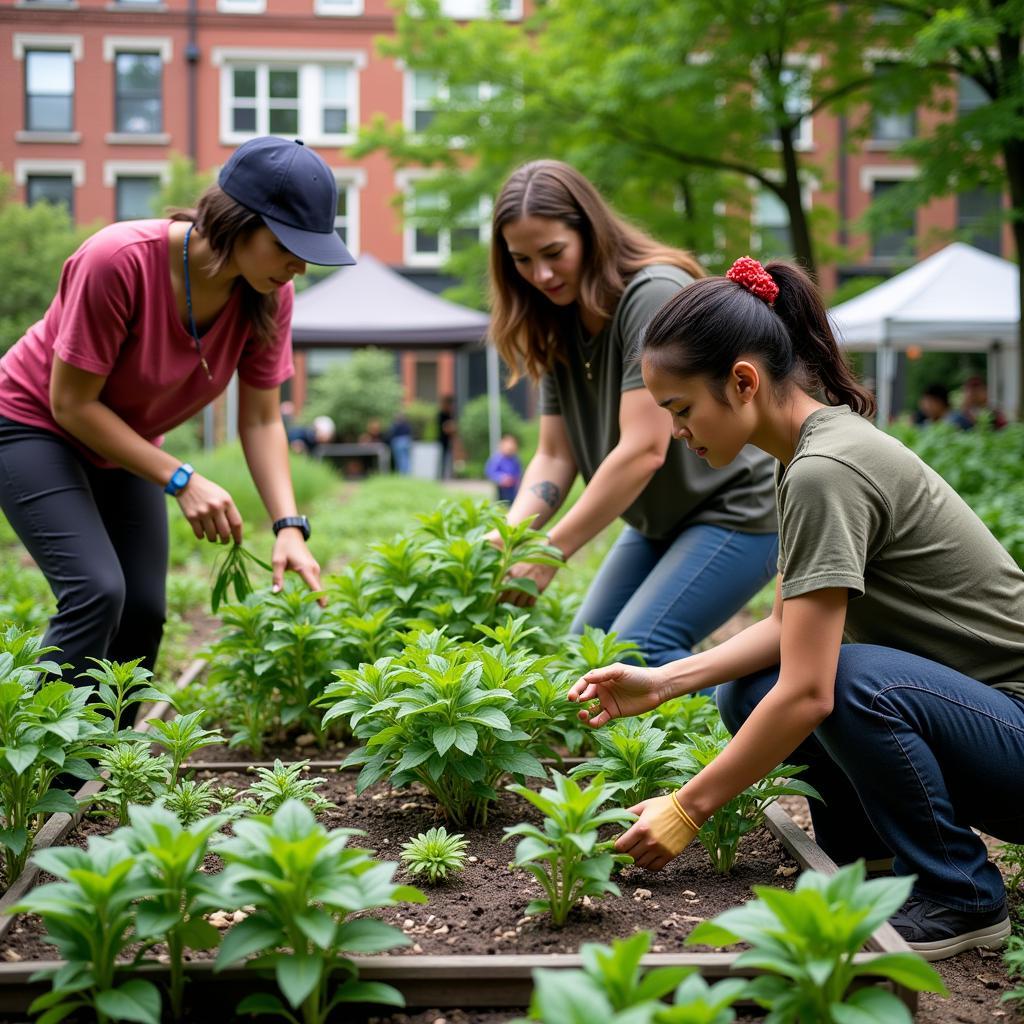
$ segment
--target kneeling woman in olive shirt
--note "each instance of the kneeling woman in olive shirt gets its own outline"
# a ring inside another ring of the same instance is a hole
[[[667,302],[651,321],[643,346],[643,380],[659,405],[672,413],[675,436],[706,449],[710,466],[726,466],[749,443],[778,458],[779,578],[773,614],[715,649],[651,670],[616,664],[590,673],[571,688],[570,699],[600,703],[579,715],[594,726],[649,710],[668,698],[718,684],[718,706],[734,737],[723,754],[676,793],[638,805],[639,819],[616,846],[656,871],[679,853],[716,809],[782,762],[808,764],[807,778],[825,798],[811,806],[817,840],[837,862],[893,856],[895,872],[917,876],[913,893],[892,924],[927,959],[940,959],[973,947],[999,947],[1010,931],[1001,876],[972,826],[1007,842],[1024,843],[1024,574],[957,493],[913,453],[864,419],[875,405],[846,369],[817,292],[802,272],[784,263],[762,265],[743,257],[727,276],[698,281]],[[831,406],[810,396],[824,392]]]

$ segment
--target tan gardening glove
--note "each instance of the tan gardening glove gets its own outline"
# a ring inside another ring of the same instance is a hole
[[[659,870],[682,852],[696,836],[700,826],[692,819],[679,802],[678,795],[674,792],[666,796],[651,798],[628,809],[640,817],[616,842],[615,851],[632,856],[636,865],[654,871]]]

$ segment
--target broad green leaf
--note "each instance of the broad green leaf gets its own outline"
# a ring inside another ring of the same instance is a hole
[[[143,1024],[161,1024],[161,998],[159,990],[151,982],[135,979],[126,982],[117,988],[99,993],[96,998],[97,1009],[113,1019],[136,1022]]]
[[[219,951],[214,970],[218,971],[258,951],[284,944],[286,939],[280,928],[264,918],[254,915],[232,926],[225,935]]]
[[[320,956],[294,952],[289,955],[281,955],[276,958],[275,967],[275,975],[279,988],[292,1008],[297,1008],[310,994],[322,977],[325,960]]]

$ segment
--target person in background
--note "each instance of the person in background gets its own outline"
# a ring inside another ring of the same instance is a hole
[[[634,351],[647,323],[664,302],[705,275],[693,255],[658,242],[621,218],[580,171],[558,161],[540,159],[514,171],[495,200],[491,238],[490,271],[492,306],[490,338],[509,369],[509,385],[525,374],[540,385],[540,439],[506,519],[542,530],[564,503],[578,474],[587,484],[578,499],[550,531],[549,540],[567,559],[620,517],[626,523],[593,580],[571,629],[580,634],[588,626],[614,632],[637,644],[647,664],[661,664],[683,657],[746,604],[776,574],[777,536],[771,458],[748,446],[727,469],[710,469],[701,451],[671,437],[671,419],[645,389]],[[541,593],[551,584],[557,566],[513,565],[509,576],[530,578]],[[519,606],[533,603],[530,595],[512,590],[510,599]]]
[[[394,470],[401,475],[409,475],[411,467],[411,455],[413,435],[412,426],[406,414],[400,411],[396,416],[388,432],[388,438],[391,449]]]
[[[317,447],[334,442],[336,434],[336,426],[334,421],[330,416],[323,415],[315,417],[310,426],[293,426],[288,429],[288,436],[291,449],[296,452],[306,454],[315,454]]]
[[[963,386],[963,394],[960,411],[963,416],[973,425],[977,423],[980,417],[989,417],[993,429],[998,430],[1006,426],[1008,421],[1003,413],[999,410],[989,406],[988,397],[988,389],[986,381],[981,376],[972,376],[966,380]]]
[[[348,266],[355,262],[334,231],[337,191],[333,172],[317,154],[297,141],[261,136],[236,149],[194,209],[159,218],[109,224],[92,235],[64,262],[58,291],[46,313],[0,360],[0,507],[49,582],[58,603],[43,642],[59,648],[72,676],[89,666],[89,658],[141,661],[152,670],[163,633],[168,552],[167,498],[172,495],[199,540],[241,543],[244,523],[229,492],[162,448],[163,436],[219,396],[237,371],[239,379],[238,431],[246,462],[274,526],[273,587],[280,590],[285,570],[296,571],[312,590],[320,590],[320,569],[307,546],[310,524],[297,510],[289,468],[288,443],[280,406],[280,385],[292,375],[291,326],[295,275],[305,274],[307,263]]]
[[[449,479],[453,477],[454,448],[458,427],[455,412],[455,403],[453,395],[444,395],[440,400],[440,405],[437,417],[438,437],[441,447],[441,455],[439,469],[439,479]]]
[[[931,423],[948,423],[962,430],[972,429],[973,421],[960,411],[951,408],[949,400],[949,390],[943,384],[934,383],[925,388],[918,402],[918,406],[914,421],[917,425],[927,425]]]
[[[505,433],[500,440],[498,450],[489,457],[485,466],[485,476],[497,485],[497,500],[512,503],[517,495],[522,475],[522,467],[518,454],[518,440],[513,434]]]

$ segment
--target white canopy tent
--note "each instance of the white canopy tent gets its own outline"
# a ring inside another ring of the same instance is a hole
[[[897,353],[915,345],[928,350],[988,352],[989,393],[994,404],[1012,414],[1018,404],[1018,325],[1020,317],[1018,285],[1019,268],[1015,264],[962,243],[954,243],[867,292],[828,311],[842,344],[849,350],[876,354],[876,389],[879,423],[886,424],[891,414]]]

